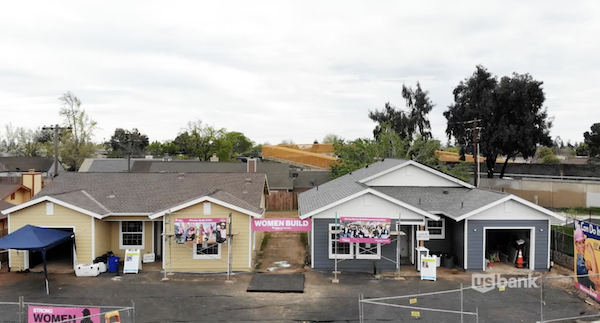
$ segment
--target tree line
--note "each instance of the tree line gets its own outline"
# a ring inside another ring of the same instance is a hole
[[[361,138],[346,140],[334,134],[327,135],[322,142],[333,144],[335,155],[340,158],[331,168],[331,175],[335,178],[384,158],[406,158],[415,160],[465,180],[469,178],[472,165],[461,163],[451,166],[440,162],[435,154],[435,150],[449,150],[459,152],[463,161],[465,155],[474,153],[474,140],[477,133],[480,155],[484,156],[489,178],[497,174],[496,161],[497,156],[505,156],[506,160],[499,170],[500,178],[504,175],[508,161],[517,157],[529,158],[536,157],[545,163],[556,163],[558,154],[588,156],[590,164],[600,161],[600,123],[593,124],[589,130],[583,133],[584,141],[578,144],[563,143],[559,136],[552,140],[550,134],[553,118],[548,116],[542,82],[534,79],[531,75],[514,73],[509,76],[498,77],[482,66],[477,66],[473,74],[460,81],[453,91],[453,101],[442,114],[447,120],[446,134],[448,140],[445,145],[432,138],[428,115],[435,106],[426,90],[417,82],[415,88],[403,84],[401,92],[405,107],[399,108],[390,102],[384,103],[383,108],[368,111],[367,117],[375,124],[372,138]],[[103,151],[107,157],[137,157],[149,154],[157,156],[169,155],[181,159],[209,160],[214,154],[221,161],[235,160],[238,155],[260,157],[262,144],[256,144],[242,133],[208,125],[199,120],[191,121],[170,140],[151,142],[147,135],[136,129],[117,128],[107,142],[95,143],[91,140],[98,125],[86,112],[77,96],[68,91],[59,98],[62,126],[69,129],[59,132],[59,158],[68,170],[78,170],[85,158],[95,157]],[[53,157],[53,132],[42,128],[30,129],[8,125],[0,133],[0,155]],[[293,140],[284,140],[280,144],[293,144]]]

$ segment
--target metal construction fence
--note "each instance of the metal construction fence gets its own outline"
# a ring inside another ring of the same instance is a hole
[[[54,304],[29,302],[25,302],[22,296],[18,302],[0,302],[0,322],[5,323],[30,323],[39,322],[44,323],[48,322],[59,323],[89,322],[96,323],[114,322],[129,323],[135,323],[135,307],[133,302],[131,306],[106,306],[90,305]]]
[[[589,296],[596,293],[592,290],[586,294],[575,287],[575,277],[579,278],[581,282],[588,281],[584,284],[597,282],[600,289],[600,274],[580,276],[556,276],[552,275],[506,276],[475,274],[470,286],[459,285],[456,289],[389,297],[365,298],[359,294],[359,321],[367,323],[390,321],[411,321],[416,319],[424,323],[454,322],[459,323],[482,322],[538,322],[542,323],[559,322],[580,322],[600,318],[600,305]]]

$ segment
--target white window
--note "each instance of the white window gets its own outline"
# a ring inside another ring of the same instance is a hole
[[[193,253],[193,259],[199,260],[204,259],[221,259],[221,244],[211,244],[207,245],[199,244],[194,244]]]
[[[144,249],[144,221],[122,221],[120,227],[120,249]]]
[[[433,220],[427,220],[426,223],[426,230],[429,231],[430,237],[430,239],[444,239],[445,237],[445,219],[441,218],[441,219],[437,221]]]
[[[381,259],[381,244],[371,243],[356,243],[356,259]]]
[[[329,224],[329,236],[328,240],[329,244],[329,259],[336,259],[336,246],[337,248],[337,259],[353,259],[354,253],[354,248],[355,248],[353,243],[339,243],[339,234],[336,229],[336,224]]]

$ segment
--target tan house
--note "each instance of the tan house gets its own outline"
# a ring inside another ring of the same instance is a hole
[[[265,196],[269,191],[265,174],[257,173],[198,173],[194,174],[172,173],[62,173],[30,201],[2,211],[8,218],[9,234],[27,224],[75,232],[75,248],[69,245],[55,248],[54,254],[48,254],[48,262],[70,262],[74,265],[91,263],[97,257],[109,251],[123,258],[126,249],[140,249],[142,254],[153,254],[162,267],[174,272],[225,272],[230,258],[232,271],[252,271],[256,251],[262,240],[262,233],[251,231],[251,219],[263,217],[265,210]],[[198,237],[184,241],[174,228],[183,223],[204,223],[207,229],[212,222],[211,236],[218,234],[216,230],[227,229],[231,238],[219,243]],[[30,253],[11,250],[9,264],[13,271],[32,268],[35,264]],[[231,249],[231,259],[227,251]]]

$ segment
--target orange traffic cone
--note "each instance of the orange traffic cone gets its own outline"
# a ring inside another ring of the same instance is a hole
[[[516,267],[519,268],[524,268],[524,262],[521,249],[520,251],[519,249],[518,257],[516,263]]]
[[[111,318],[112,318],[116,319],[112,322],[115,323],[120,323],[120,318],[119,313],[118,311],[114,311],[105,314],[105,322],[107,323],[111,323]]]

